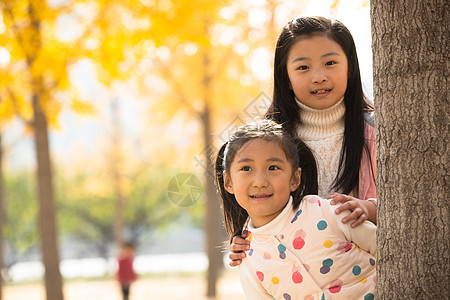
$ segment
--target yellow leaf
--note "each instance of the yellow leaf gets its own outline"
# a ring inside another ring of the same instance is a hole
[[[77,113],[82,114],[87,114],[91,115],[96,113],[97,112],[96,107],[86,101],[83,101],[79,99],[72,99],[71,104],[71,110],[72,110]]]

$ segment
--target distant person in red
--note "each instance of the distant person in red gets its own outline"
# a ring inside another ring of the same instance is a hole
[[[123,300],[129,300],[130,289],[131,283],[136,280],[137,276],[133,268],[134,250],[135,246],[132,242],[129,242],[124,244],[120,252],[118,259],[118,270],[117,277],[119,282],[121,286],[123,296]]]

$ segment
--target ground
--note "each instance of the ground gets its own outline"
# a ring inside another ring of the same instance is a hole
[[[167,275],[147,277],[141,277],[132,285],[130,300],[208,300],[205,296],[206,286],[205,276],[201,274],[194,275],[172,276]],[[75,281],[67,282],[64,288],[65,300],[121,300],[119,287],[116,281],[109,279],[110,280],[86,281]],[[43,285],[37,284],[26,284],[6,285],[3,292],[4,300],[45,300],[45,291]],[[237,272],[237,268],[230,270],[226,270],[220,279],[218,285],[218,296],[214,299],[219,300],[231,299],[236,300],[245,300],[239,280]]]

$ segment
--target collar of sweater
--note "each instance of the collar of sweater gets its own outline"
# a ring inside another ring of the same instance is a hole
[[[285,225],[286,221],[292,213],[292,206],[293,200],[291,195],[285,207],[277,217],[267,224],[257,228],[255,228],[251,218],[248,224],[248,229],[252,234],[260,236],[275,236],[281,232]]]
[[[297,129],[298,136],[303,140],[316,140],[326,138],[335,135],[344,133],[345,124],[344,121],[345,109],[344,98],[331,107],[326,109],[320,110],[311,108],[305,105],[295,98],[300,108],[300,125]]]

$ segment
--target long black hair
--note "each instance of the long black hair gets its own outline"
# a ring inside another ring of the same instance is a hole
[[[287,60],[291,47],[301,38],[310,37],[317,34],[323,34],[340,45],[346,55],[348,62],[348,77],[347,88],[344,96],[345,112],[345,127],[342,150],[336,177],[332,187],[348,195],[358,185],[361,160],[364,150],[370,159],[370,153],[367,145],[364,140],[364,132],[365,128],[364,113],[373,111],[373,106],[365,96],[363,92],[359,67],[355,44],[352,36],[348,29],[340,22],[322,17],[301,17],[289,21],[282,31],[277,42],[274,61],[274,87],[273,100],[267,112],[265,117],[273,120],[284,125],[285,129],[293,136],[297,136],[297,128],[300,124],[300,109],[295,99],[295,94],[289,86],[290,82],[287,70]]]
[[[249,214],[238,203],[234,195],[229,193],[224,186],[224,172],[229,172],[231,164],[236,154],[243,145],[252,140],[260,138],[270,142],[276,143],[284,152],[294,171],[299,167],[302,169],[302,178],[299,186],[295,191],[291,192],[294,208],[298,207],[303,196],[310,193],[308,191],[317,189],[317,180],[310,180],[317,177],[317,173],[313,155],[307,146],[300,139],[295,139],[278,124],[271,120],[266,119],[247,124],[239,127],[226,143],[221,147],[218,153],[215,164],[215,181],[221,201],[221,205],[224,217],[225,227],[231,241],[233,236],[240,235]]]

